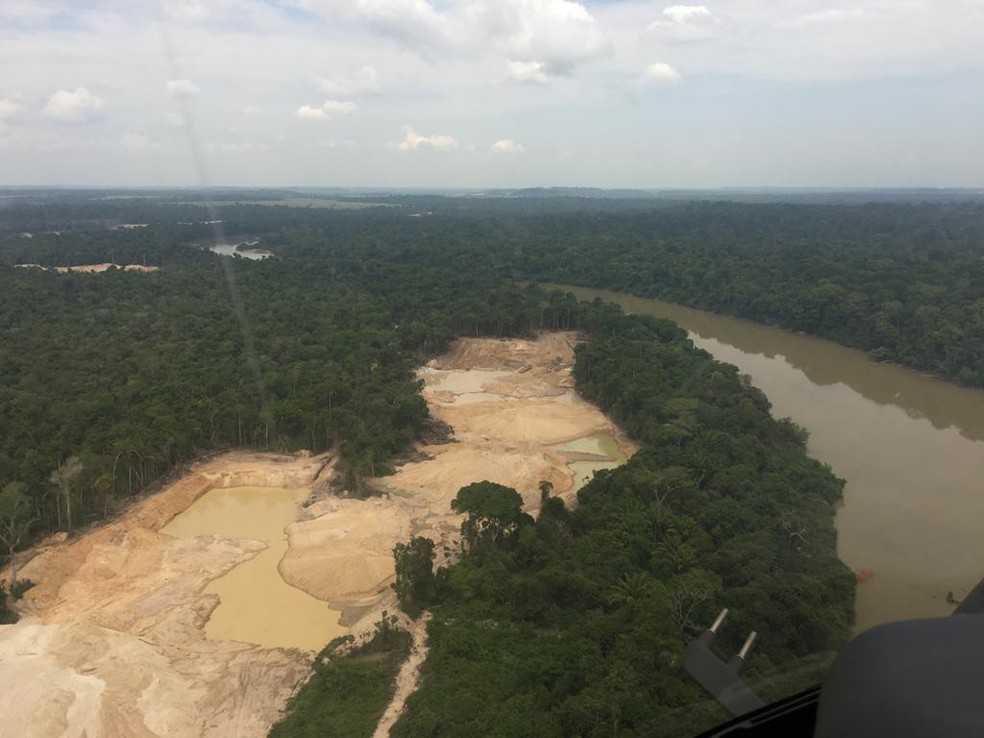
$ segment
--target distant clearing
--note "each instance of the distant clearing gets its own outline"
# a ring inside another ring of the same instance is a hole
[[[70,272],[79,273],[102,273],[114,269],[130,272],[134,271],[147,273],[158,271],[160,267],[134,264],[121,265],[110,263],[91,264],[87,265],[46,267],[39,264],[30,263],[26,264],[19,264],[13,265],[17,268],[26,268],[39,269],[43,271],[55,271],[61,273],[66,273]]]
[[[251,200],[247,199],[232,201],[212,201],[203,203],[204,205],[217,207],[243,204],[276,207],[313,208],[344,210],[358,210],[377,207],[395,207],[391,204],[340,200],[297,197],[299,198],[286,198],[282,200]]]

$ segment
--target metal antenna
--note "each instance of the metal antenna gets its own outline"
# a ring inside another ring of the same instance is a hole
[[[751,649],[756,639],[757,635],[756,631],[752,631],[746,640],[739,653],[737,657],[744,661],[748,653]]]
[[[685,651],[682,664],[685,671],[717,701],[734,716],[740,716],[764,706],[764,702],[741,681],[739,674],[758,634],[754,631],[750,633],[738,654],[726,664],[712,652],[711,647],[718,631],[728,614],[728,609],[723,609],[711,626],[695,639],[689,643]]]

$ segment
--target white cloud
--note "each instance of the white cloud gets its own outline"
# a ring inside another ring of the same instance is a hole
[[[241,140],[235,141],[207,142],[203,147],[206,153],[213,154],[218,153],[235,154],[239,154],[259,152],[264,152],[270,150],[268,145],[260,143],[254,143],[250,141]]]
[[[262,108],[258,106],[254,105],[246,105],[241,109],[245,115],[256,115],[262,113]]]
[[[165,87],[167,94],[173,97],[180,98],[189,98],[199,95],[201,91],[199,86],[189,79],[174,79],[166,82]]]
[[[364,64],[360,69],[347,73],[337,74],[318,79],[318,83],[322,92],[328,95],[343,97],[355,97],[373,94],[380,92],[379,75],[375,68]]]
[[[443,46],[453,42],[454,34],[453,23],[449,17],[435,9],[428,0],[356,0],[356,10],[363,21],[380,32],[418,47]]]
[[[280,11],[264,0],[157,0],[153,2],[139,2],[120,0],[113,2],[101,1],[117,8],[127,7],[127,10],[134,14],[149,10],[155,22],[160,20],[161,10],[165,19],[170,25],[199,26],[213,26],[226,33],[230,28],[248,28],[256,31],[267,32],[280,26],[283,19]],[[67,0],[58,0],[63,3]]]
[[[92,0],[0,0],[0,96],[25,108],[1,135],[0,172],[21,172],[25,181],[154,184],[192,184],[197,176],[185,157],[129,153],[121,145],[123,135],[140,133],[180,152],[182,125],[180,100],[164,94],[167,79],[190,77],[209,101],[187,120],[204,142],[267,143],[279,155],[217,153],[209,158],[209,177],[216,183],[505,186],[556,181],[616,185],[783,182],[902,184],[923,182],[980,186],[982,173],[965,151],[974,150],[984,123],[979,93],[984,77],[979,28],[984,27],[984,2],[973,0],[799,0],[795,2],[688,0],[430,0],[417,11],[396,0]],[[52,93],[82,86],[105,100],[105,106],[46,106]],[[655,92],[674,92],[693,89],[659,112],[666,131],[649,126]],[[181,71],[168,74],[160,45],[160,22],[168,23]],[[50,20],[7,20],[11,6],[61,8]],[[527,150],[517,156],[490,152],[495,136],[515,136]],[[435,150],[428,134],[452,132],[459,146],[449,154]],[[322,107],[324,100],[353,101],[360,107],[349,118]],[[280,19],[262,26],[243,16],[260,3]],[[746,137],[755,138],[762,153],[752,163],[736,155]],[[387,28],[385,18],[399,14],[422,27],[411,32]],[[653,62],[668,63],[684,77],[676,86],[672,74],[643,72]],[[542,19],[585,34],[583,49]],[[769,113],[790,93],[799,103],[779,119]],[[335,122],[297,120],[295,113],[303,100],[318,119],[331,116]],[[353,152],[320,144],[320,139],[351,139],[359,146]],[[87,119],[105,113],[98,125],[56,125],[56,119]],[[399,151],[404,122],[422,133]],[[311,165],[311,152],[333,162],[330,170]],[[866,91],[863,109],[852,106],[860,82]],[[63,148],[73,156],[33,156]],[[119,63],[149,55],[150,65]],[[703,147],[707,140],[723,142],[709,154]],[[246,115],[247,104],[262,108],[261,115]],[[559,154],[576,152],[559,170]],[[228,135],[231,118],[243,133]],[[856,162],[847,153],[858,151],[868,157]],[[912,115],[899,117],[908,99]],[[393,140],[385,156],[376,149]]]
[[[60,90],[51,96],[44,110],[44,114],[54,120],[67,123],[84,123],[100,117],[105,106],[102,100],[93,94],[85,87],[79,87],[73,92]]]
[[[337,140],[329,139],[320,141],[317,145],[321,148],[329,150],[352,150],[358,148],[358,146],[354,141],[346,139],[344,140]]]
[[[693,22],[701,22],[714,19],[713,13],[705,6],[674,5],[664,9],[663,16],[671,22],[679,24],[685,24]]]
[[[505,138],[497,141],[491,146],[491,152],[499,154],[516,154],[521,153],[526,150],[522,145],[512,139]]]
[[[720,21],[705,5],[674,5],[664,9],[661,16],[648,27],[666,41],[675,42],[686,42],[703,40],[716,35]]]
[[[606,54],[610,49],[609,43],[593,17],[582,4],[568,0],[486,0],[482,5],[500,4],[500,28],[492,28],[498,32],[495,43],[510,59],[522,62],[539,62],[545,74],[569,74],[574,66]]]
[[[349,101],[326,100],[320,107],[315,107],[308,105],[304,105],[300,107],[295,111],[295,115],[299,118],[311,120],[331,120],[334,115],[349,115],[357,109],[356,103]]]
[[[328,120],[330,119],[327,113],[320,107],[316,108],[308,105],[303,105],[296,110],[295,113],[296,117],[311,120]]]
[[[643,82],[656,83],[675,83],[681,81],[681,76],[678,71],[668,64],[661,62],[657,62],[647,66],[640,77]]]
[[[162,5],[165,15],[173,19],[181,21],[196,22],[205,20],[210,17],[209,9],[206,3],[202,0],[164,0]]]
[[[444,151],[450,151],[458,148],[458,143],[455,138],[449,135],[440,134],[427,136],[423,136],[417,133],[411,127],[406,127],[402,129],[404,136],[402,141],[396,144],[389,145],[403,151],[407,151],[416,150],[422,148],[431,148]]]
[[[349,101],[326,100],[322,106],[322,110],[331,115],[335,114],[340,115],[345,115],[350,114],[357,109],[356,103]]]
[[[172,128],[185,128],[186,122],[182,114],[174,112],[170,112],[165,115],[164,120],[165,125]]]
[[[294,0],[301,6],[320,15],[333,24],[348,23],[394,39],[426,59],[447,58],[476,60],[492,55],[498,55],[508,61],[540,63],[546,75],[569,75],[577,65],[607,54],[612,46],[584,3],[573,0],[383,0]],[[350,95],[359,94],[344,83],[351,80],[329,78],[327,94]]]
[[[21,105],[6,98],[0,98],[0,121],[6,121],[13,120],[24,112],[24,107]]]
[[[160,5],[167,18],[182,23],[203,23],[223,20],[228,21],[234,16],[254,15],[257,9],[255,0],[164,0]]]
[[[830,23],[835,23],[859,19],[865,17],[865,11],[861,9],[853,8],[847,9],[830,9],[823,11],[808,14],[801,17],[797,20],[796,24],[801,25],[806,25]]]
[[[56,9],[48,6],[44,3],[40,3],[35,0],[5,0],[0,7],[0,18],[6,18],[21,22],[34,22],[46,20],[57,13]]]
[[[146,152],[160,150],[162,147],[160,143],[143,134],[135,133],[126,133],[121,137],[120,142],[121,147],[128,151],[135,152]]]
[[[510,61],[507,66],[509,78],[513,81],[521,83],[540,84],[545,84],[549,81],[549,77],[545,71],[542,64],[538,62]]]

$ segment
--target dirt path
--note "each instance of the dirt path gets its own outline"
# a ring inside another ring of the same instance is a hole
[[[410,654],[401,667],[395,680],[396,688],[393,696],[378,724],[373,734],[373,738],[388,738],[390,731],[402,712],[408,698],[417,689],[420,669],[427,655],[426,628],[431,618],[430,612],[424,614],[410,625],[408,629],[413,639]]]

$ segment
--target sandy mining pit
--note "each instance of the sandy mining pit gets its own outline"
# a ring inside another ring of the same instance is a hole
[[[75,273],[100,274],[109,271],[110,269],[119,270],[130,272],[142,272],[147,273],[159,271],[159,267],[134,264],[121,265],[113,263],[106,263],[72,266],[65,266],[47,267],[37,264],[17,264],[16,267],[21,268],[30,268],[39,269],[43,271],[55,271],[59,273]]]
[[[187,539],[160,534],[159,529],[211,488],[250,485],[289,487],[311,486],[327,460],[323,458],[230,454],[197,466],[179,482],[136,503],[117,520],[67,541],[42,545],[21,573],[38,584],[24,596],[19,624],[0,627],[0,690],[5,718],[0,726],[0,736],[34,737],[264,736],[293,688],[309,671],[309,653],[297,650],[269,649],[237,642],[208,640],[202,629],[219,598],[202,593],[207,584],[264,549],[265,543],[212,536]]]
[[[333,498],[314,503],[299,522],[288,527],[290,547],[280,566],[281,575],[290,583],[340,607],[349,607],[351,613],[360,613],[359,599],[389,582],[393,574],[392,547],[414,535],[427,535],[437,543],[438,551],[459,539],[460,517],[450,511],[450,503],[462,486],[486,479],[515,488],[522,494],[527,511],[535,514],[540,504],[539,482],[546,480],[554,484],[554,493],[570,500],[576,490],[574,470],[566,464],[579,456],[553,446],[598,433],[608,433],[616,439],[623,458],[635,449],[598,408],[577,397],[572,386],[574,333],[550,333],[536,340],[464,339],[417,373],[425,383],[423,394],[434,416],[452,425],[455,442],[419,448],[429,459],[404,465],[393,476],[374,480],[387,494],[365,502]]]
[[[0,627],[0,691],[4,713],[0,736],[32,737],[265,736],[295,686],[308,674],[312,652],[207,638],[204,627],[220,598],[206,591],[208,585],[267,547],[263,542],[210,535],[179,539],[159,531],[211,488],[248,486],[319,489],[331,471],[331,458],[234,453],[197,465],[180,481],[134,504],[121,518],[71,540],[41,545],[21,573],[38,583],[23,600],[21,623]],[[610,435],[627,456],[633,449],[603,413],[574,394],[571,373],[575,335],[556,333],[532,341],[466,339],[419,371],[431,412],[454,427],[453,443],[420,448],[427,460],[406,464],[392,477],[376,480],[384,495],[364,501],[318,494],[287,529],[289,547],[278,568],[285,581],[343,611],[342,621],[355,635],[370,630],[384,608],[394,612],[392,547],[414,535],[428,535],[441,546],[457,540],[460,522],[449,505],[460,486],[486,479],[517,488],[534,514],[539,503],[539,481],[552,481],[555,493],[570,498],[575,490],[574,471],[567,464],[585,456],[556,446],[592,435]]]

